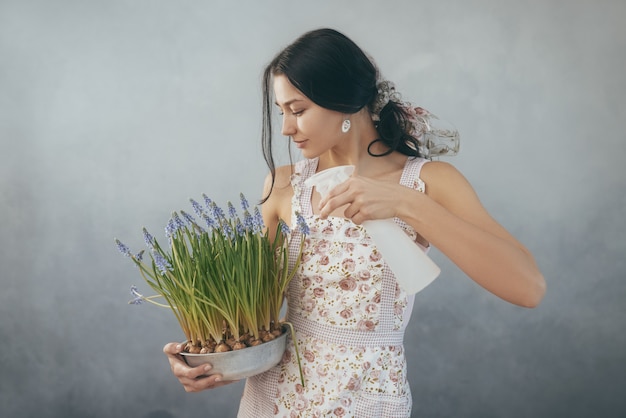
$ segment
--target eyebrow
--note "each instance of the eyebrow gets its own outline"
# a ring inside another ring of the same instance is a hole
[[[296,99],[298,98],[287,101],[282,105],[286,107],[287,107],[293,103],[296,102],[301,101],[305,101],[302,99]],[[277,102],[276,101],[274,102],[276,106],[281,107],[281,105]]]

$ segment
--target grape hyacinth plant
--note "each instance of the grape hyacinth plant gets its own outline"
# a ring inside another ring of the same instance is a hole
[[[196,218],[185,211],[173,212],[165,228],[168,245],[164,248],[144,227],[143,236],[147,249],[135,254],[119,240],[115,239],[119,251],[134,262],[143,278],[156,294],[152,296],[144,296],[135,285],[131,286],[132,304],[147,302],[172,309],[187,339],[185,351],[191,353],[207,353],[237,350],[272,340],[284,332],[279,318],[284,294],[299,265],[299,255],[290,265],[288,260],[290,239],[299,239],[300,254],[308,228],[302,216],[297,213],[297,224],[293,226],[293,232],[282,219],[273,237],[266,229],[258,207],[251,209],[244,195],[240,194],[242,217],[229,201],[226,214],[214,201],[203,194],[204,205],[190,198]],[[144,261],[144,251],[150,256],[150,260]]]

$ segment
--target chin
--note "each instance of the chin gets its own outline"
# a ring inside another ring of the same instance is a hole
[[[319,153],[316,153],[305,150],[301,150],[300,153],[302,156],[303,157],[307,159],[313,159],[317,157],[319,157]]]

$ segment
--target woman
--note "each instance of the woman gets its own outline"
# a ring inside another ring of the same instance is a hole
[[[409,417],[412,406],[402,339],[412,310],[413,296],[405,293],[360,223],[369,220],[393,218],[423,250],[433,244],[482,287],[505,300],[520,306],[535,307],[544,296],[545,282],[530,253],[486,212],[468,181],[451,165],[422,158],[410,109],[400,101],[388,82],[381,82],[376,67],[357,45],[340,33],[328,28],[306,33],[278,54],[265,70],[263,150],[270,172],[265,184],[263,210],[265,225],[274,231],[279,219],[292,220],[297,210],[304,215],[311,230],[304,249],[300,269],[289,290],[287,320],[295,325],[306,385],[301,385],[294,348],[291,343],[280,365],[265,373],[248,379],[239,412],[240,417],[303,416]],[[203,377],[211,368],[188,368],[178,355],[182,347],[173,343],[164,347],[174,373],[188,392],[228,385],[218,375]],[[289,137],[305,158],[297,164],[274,168],[271,139],[272,89],[275,102],[282,116],[282,135]],[[354,175],[333,189],[323,198],[304,181],[317,172],[341,165],[354,165]]]

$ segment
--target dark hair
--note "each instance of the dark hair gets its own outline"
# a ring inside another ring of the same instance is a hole
[[[263,155],[272,175],[272,184],[267,196],[262,201],[268,198],[274,184],[275,168],[272,150],[272,129],[271,120],[272,110],[271,77],[277,75],[285,75],[290,83],[316,104],[324,108],[352,115],[367,106],[370,111],[378,95],[377,83],[379,76],[377,67],[356,44],[344,35],[334,29],[319,29],[305,33],[275,56],[265,69],[263,76],[263,116],[262,143]],[[409,156],[419,156],[417,140],[410,134],[412,126],[406,111],[400,104],[392,100],[379,112],[380,119],[376,126],[379,136],[370,146],[375,142],[381,142],[389,148],[385,153],[373,156],[384,156],[396,151]]]

